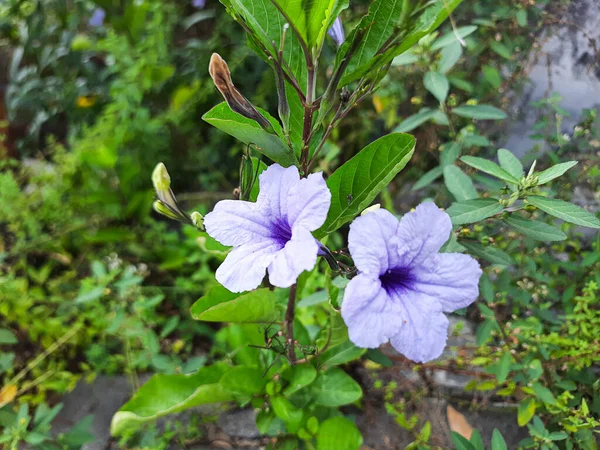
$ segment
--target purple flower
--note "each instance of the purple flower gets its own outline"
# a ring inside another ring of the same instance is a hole
[[[206,1],[207,0],[192,0],[192,6],[199,9],[203,9],[205,7]]]
[[[105,10],[101,8],[96,8],[93,12],[88,22],[89,25],[93,27],[98,27],[102,26],[105,18],[106,14]]]
[[[348,327],[350,340],[359,347],[374,348],[390,340],[394,348],[416,362],[425,362],[436,358],[441,355],[447,339],[448,320],[444,314],[465,307],[473,302],[478,294],[478,281],[482,272],[477,261],[467,255],[455,253],[437,253],[448,238],[452,227],[449,216],[429,201],[418,206],[415,211],[407,214],[399,221],[387,210],[378,210],[357,218],[351,225],[348,239],[350,252],[359,273],[346,286],[342,308],[342,316]]]
[[[341,46],[345,39],[345,35],[342,23],[340,17],[337,17],[332,26],[328,31],[328,34],[335,40],[337,47]]]
[[[218,202],[213,211],[205,216],[204,224],[209,235],[224,245],[234,247],[216,272],[216,279],[230,291],[241,292],[253,289],[260,285],[268,269],[269,281],[276,287],[290,287],[303,271],[312,269],[316,263],[320,243],[310,234],[324,223],[330,205],[331,195],[321,173],[312,174],[301,180],[296,167],[284,168],[277,164],[273,164],[259,176],[260,192],[256,203],[237,200],[226,200]]]

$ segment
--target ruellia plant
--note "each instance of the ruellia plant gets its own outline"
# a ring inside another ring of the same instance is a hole
[[[600,228],[600,221],[585,209],[552,197],[546,186],[576,164],[568,161],[536,173],[534,163],[526,172],[521,162],[507,149],[498,150],[498,164],[486,158],[459,155],[460,146],[449,146],[444,173],[456,201],[445,210],[426,200],[401,217],[373,203],[411,159],[418,146],[411,134],[393,133],[379,137],[329,174],[320,170],[331,160],[329,138],[353,107],[376,90],[395,59],[426,38],[451,14],[461,0],[404,1],[373,0],[367,13],[346,36],[339,17],[349,3],[342,0],[222,0],[229,13],[246,31],[250,48],[272,68],[278,100],[277,118],[250,102],[235,86],[226,61],[215,52],[207,70],[225,101],[206,113],[203,120],[241,141],[239,186],[230,199],[219,201],[207,215],[183,210],[171,189],[171,179],[163,163],[158,164],[152,176],[157,195],[154,205],[157,212],[198,229],[203,248],[221,261],[214,275],[218,283],[190,308],[194,319],[229,324],[218,332],[213,352],[216,362],[191,374],[155,375],[113,416],[112,433],[120,436],[143,422],[199,405],[232,402],[255,408],[257,428],[271,439],[269,448],[358,449],[362,443],[361,432],[339,407],[360,403],[364,390],[340,365],[366,357],[378,363],[386,358],[376,349],[387,342],[409,359],[421,364],[440,357],[446,344],[449,324],[446,314],[469,306],[479,296],[480,264],[507,265],[507,255],[489,238],[479,239],[469,228],[491,222],[542,241],[565,240],[567,235],[551,223],[550,216],[587,227]],[[459,165],[466,165],[495,179],[476,187]],[[442,98],[439,114],[450,114]],[[463,111],[475,110],[475,106],[465,105]],[[435,91],[448,91],[442,84]]]

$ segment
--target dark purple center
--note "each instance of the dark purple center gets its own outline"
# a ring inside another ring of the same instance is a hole
[[[290,227],[286,220],[280,219],[271,223],[271,237],[283,246],[290,240],[292,236],[292,232]]]
[[[395,292],[400,293],[410,290],[413,284],[413,277],[409,268],[397,267],[388,270],[380,276],[380,280],[384,289],[385,289],[388,294]]]

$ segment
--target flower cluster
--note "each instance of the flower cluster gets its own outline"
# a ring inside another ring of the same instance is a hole
[[[390,340],[393,347],[414,361],[423,362],[438,358],[445,346],[449,322],[444,313],[466,307],[477,298],[481,270],[478,263],[469,255],[438,252],[450,236],[452,226],[449,216],[432,203],[423,203],[399,220],[387,210],[369,208],[351,224],[348,238],[349,250],[357,272],[345,289],[341,312],[348,329],[350,340],[357,346],[373,349]],[[284,288],[292,286],[302,272],[313,269],[319,256],[330,252],[311,234],[325,223],[332,196],[320,172],[302,178],[295,166],[286,168],[274,163],[260,175],[258,201],[222,200],[203,218],[207,233],[222,244],[233,248],[216,272],[217,281],[234,293],[256,289],[262,282],[267,272],[270,284]],[[173,214],[179,209],[168,186],[166,171],[155,170],[155,185],[162,190],[158,200]]]

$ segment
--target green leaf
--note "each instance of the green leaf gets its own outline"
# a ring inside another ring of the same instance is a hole
[[[523,166],[521,162],[513,153],[508,150],[504,149],[499,149],[497,154],[501,168],[502,168],[512,176],[517,179],[519,179],[524,175],[524,171]]]
[[[111,424],[111,435],[117,436],[137,425],[146,422],[152,421],[160,417],[204,404],[226,402],[234,399],[231,394],[223,390],[219,382],[220,378],[228,368],[221,365],[215,365],[202,368],[194,375],[167,375],[161,374],[152,376],[117,413],[113,416]]]
[[[203,120],[248,145],[253,144],[253,147],[275,162],[285,167],[291,166],[297,164],[296,158],[293,152],[284,142],[279,136],[269,133],[262,128],[254,121],[232,111],[224,101],[210,110],[203,116]],[[269,121],[281,137],[282,134],[281,127],[277,121],[264,110],[257,108]]]
[[[458,202],[460,202],[477,198],[478,195],[470,178],[459,168],[453,165],[449,165],[443,168],[445,185]]]
[[[368,15],[363,18],[358,26],[347,40],[347,44],[342,47],[336,60],[336,67],[349,48],[349,44],[357,29],[367,29],[367,34],[349,64],[340,83],[340,87],[344,86],[353,81],[388,64],[397,56],[408,50],[422,38],[435,30],[463,0],[433,0],[427,3],[416,19],[410,18],[400,30],[394,29],[402,13],[402,4],[408,4],[403,0],[376,0],[371,3]],[[384,52],[377,53],[381,47],[392,35],[401,36],[397,43]],[[407,33],[403,35],[398,31],[402,31],[407,28]]]
[[[507,116],[505,112],[493,106],[489,105],[485,105],[465,105],[453,108],[451,111],[455,114],[462,117],[474,119],[479,120],[499,120],[506,119]]]
[[[449,84],[448,80],[444,74],[438,72],[430,71],[425,74],[424,79],[424,85],[427,90],[433,94],[440,103],[444,103],[447,97],[449,90]]]
[[[571,168],[577,164],[577,161],[568,161],[570,162],[560,163],[555,165],[543,171],[538,174],[538,180],[537,185],[541,185],[546,183],[562,175]]]
[[[286,398],[280,395],[278,395],[270,398],[271,405],[276,416],[283,420],[286,424],[289,432],[296,432],[300,427],[303,416],[303,410],[296,407]]]
[[[433,118],[438,110],[433,109],[429,108],[423,108],[417,113],[408,117],[401,122],[394,130],[394,132],[405,133],[411,131],[429,120]]]
[[[498,383],[503,383],[506,379],[510,371],[510,367],[512,362],[512,357],[509,351],[505,351],[502,356],[498,362],[497,370],[496,372],[496,376]]]
[[[283,390],[283,395],[288,396],[311,384],[315,379],[317,375],[317,371],[313,365],[309,363],[310,364],[297,364],[286,371],[283,375],[284,379],[288,380],[288,386]]]
[[[360,432],[354,423],[343,417],[332,417],[321,423],[317,437],[317,450],[358,450],[362,444],[363,440]]]
[[[508,450],[507,445],[502,435],[498,430],[499,429],[495,429],[493,430],[492,441],[491,440],[492,449],[490,450]]]
[[[527,219],[522,217],[514,213],[503,220],[506,223],[517,231],[531,238],[542,241],[559,241],[567,239],[567,235],[557,228],[542,222],[531,219]]]
[[[266,381],[261,370],[257,368],[244,366],[237,366],[224,373],[220,380],[220,384],[224,391],[230,393],[236,397],[249,397],[261,393],[266,383]]]
[[[479,431],[475,429],[472,432],[471,438],[470,439],[470,443],[474,446],[475,450],[485,450],[485,448],[482,437]]]
[[[320,49],[327,32],[341,11],[348,6],[348,1],[338,0],[273,0],[278,6],[287,21],[291,24],[307,45],[309,49]]]
[[[16,337],[13,332],[7,329],[0,329],[0,345],[7,344],[14,344],[18,342]]]
[[[288,22],[278,10],[271,0],[223,0],[222,2],[237,21],[242,23],[253,31],[253,35],[248,35],[250,47],[268,63],[270,63],[269,57],[274,58],[280,46],[283,27]],[[284,59],[301,87],[305,89],[307,76],[306,59],[301,44],[294,32],[287,30],[284,46]],[[261,45],[257,45],[254,41],[258,41]]]
[[[453,225],[458,225],[472,223],[480,221],[499,213],[503,210],[503,205],[498,202],[498,200],[491,198],[487,198],[483,199],[477,199],[467,200],[463,202],[453,203],[447,210],[447,212],[451,218]]]
[[[472,34],[477,30],[477,26],[470,25],[468,26],[459,27],[447,33],[435,40],[431,46],[431,50],[434,51],[445,47],[455,43],[459,43],[458,37],[462,39]]]
[[[485,319],[478,327],[476,333],[476,345],[481,346],[487,342],[491,336],[492,331],[496,328],[496,324],[495,320],[491,319]]]
[[[485,80],[490,84],[493,89],[499,89],[501,85],[502,81],[500,74],[497,69],[491,66],[483,66],[482,69],[484,76]]]
[[[357,347],[351,341],[347,341],[339,345],[328,349],[317,357],[317,363],[319,367],[340,365],[358,359],[365,353],[366,349]]]
[[[503,251],[495,247],[489,246],[486,247],[481,244],[477,242],[461,241],[461,244],[468,249],[470,253],[486,260],[493,264],[502,265],[512,265],[514,262],[510,255]]]
[[[528,203],[553,216],[564,220],[571,223],[592,228],[600,228],[600,220],[592,214],[580,207],[564,201],[538,196],[530,196],[526,199]]]
[[[366,353],[366,357],[370,360],[385,367],[393,367],[393,361],[389,358],[382,352],[378,349],[368,349]]]
[[[530,397],[521,401],[518,408],[518,426],[525,426],[532,418],[535,413],[536,407],[535,398]]]
[[[437,166],[426,173],[412,186],[411,191],[415,191],[427,186],[440,177],[443,173],[443,166]]]
[[[458,433],[454,431],[451,431],[451,438],[456,450],[475,450],[475,447],[464,437]]]
[[[557,403],[555,398],[550,389],[547,388],[540,383],[539,382],[535,382],[532,387],[535,395],[539,400],[546,404],[554,405]]]
[[[200,320],[214,322],[271,322],[279,318],[281,311],[280,306],[276,298],[275,293],[267,288],[259,289],[243,294],[232,293],[222,286],[215,286],[208,293],[193,304],[190,310],[192,317],[196,320]]]
[[[483,158],[471,156],[464,156],[460,158],[462,161],[470,166],[495,177],[503,180],[509,183],[517,185],[519,182],[519,180],[502,168],[493,162],[489,160]]]
[[[329,407],[336,407],[355,402],[362,397],[362,390],[359,384],[351,377],[342,370],[336,367],[333,367],[321,373],[311,386],[312,393],[316,404]]]
[[[461,44],[457,41],[452,44],[446,47],[444,47],[440,53],[440,58],[439,62],[438,67],[439,72],[445,74],[449,72],[455,65],[459,60],[463,53],[463,49]]]
[[[374,199],[404,167],[410,159],[413,153],[415,145],[415,138],[406,134],[394,133],[382,137],[370,144],[339,168],[328,178],[327,183],[332,195],[331,204],[325,224],[314,234],[318,239],[336,230],[345,223],[351,220],[363,210],[371,204]]]

